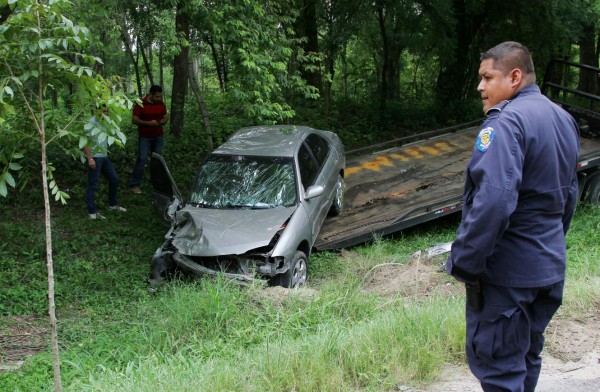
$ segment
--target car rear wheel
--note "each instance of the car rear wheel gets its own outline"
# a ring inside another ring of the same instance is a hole
[[[335,188],[335,194],[330,211],[330,216],[335,216],[340,215],[343,210],[344,200],[345,189],[345,185],[343,177],[338,173],[338,179]]]
[[[272,284],[290,288],[298,288],[303,285],[304,285],[307,279],[307,268],[308,260],[306,254],[301,251],[297,251],[292,260],[289,269],[285,272],[276,276],[272,280]]]

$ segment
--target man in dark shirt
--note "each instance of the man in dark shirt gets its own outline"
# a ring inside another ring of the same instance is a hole
[[[141,193],[140,185],[143,178],[145,165],[148,155],[152,152],[161,153],[163,145],[163,126],[167,121],[167,110],[163,100],[161,87],[157,85],[153,85],[150,89],[148,94],[142,101],[142,106],[135,105],[132,116],[132,122],[138,126],[138,141],[137,158],[129,185],[134,193],[138,194]]]
[[[466,327],[466,354],[472,372],[480,380],[483,391],[534,391],[539,376],[545,329],[561,303],[566,269],[566,247],[565,238],[577,200],[577,173],[579,136],[576,123],[568,113],[541,94],[536,84],[533,63],[528,49],[517,42],[504,42],[482,54],[479,72],[481,79],[478,90],[481,94],[484,112],[488,117],[481,128],[466,170],[462,220],[447,263],[447,272],[467,286]]]

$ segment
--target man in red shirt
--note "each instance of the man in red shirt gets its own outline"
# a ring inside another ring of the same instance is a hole
[[[135,105],[132,116],[132,122],[138,126],[138,145],[137,158],[136,162],[129,185],[133,193],[139,194],[142,193],[140,185],[143,178],[145,165],[148,155],[152,152],[161,153],[163,145],[163,126],[167,121],[167,108],[163,101],[162,92],[162,88],[157,85],[153,85],[150,89],[148,94],[142,101],[142,106]]]

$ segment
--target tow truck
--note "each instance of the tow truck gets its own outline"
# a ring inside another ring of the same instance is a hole
[[[462,195],[465,169],[483,120],[478,120],[443,129],[431,131],[347,152],[345,175],[346,188],[344,213],[326,220],[314,245],[315,250],[329,250],[343,248],[366,242],[378,236],[389,234],[462,210]],[[600,204],[600,106],[599,85],[591,92],[578,88],[578,76],[584,73],[593,75],[592,79],[599,80],[600,68],[558,59],[549,62],[541,88],[542,93],[564,108],[577,120],[580,130],[580,156],[578,165],[579,197],[581,201]]]

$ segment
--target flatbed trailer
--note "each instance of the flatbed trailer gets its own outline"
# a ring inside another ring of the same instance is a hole
[[[380,236],[396,232],[461,210],[464,181],[464,171],[469,159],[483,119],[446,129],[428,132],[412,137],[420,140],[405,144],[409,138],[398,139],[378,146],[378,151],[365,153],[365,148],[348,152],[345,173],[346,189],[344,213],[326,220],[314,245],[315,250],[337,249],[359,244]],[[600,123],[600,113],[594,110],[596,104],[600,105],[600,96],[582,91],[554,81],[547,74],[541,90],[546,94],[554,89],[554,100],[571,113],[579,121],[581,133],[578,172],[581,199],[598,204],[600,200]],[[578,106],[559,99],[567,94],[593,102],[589,107]],[[568,67],[575,67],[600,74],[600,69],[579,64],[555,60],[551,65],[559,64]]]

